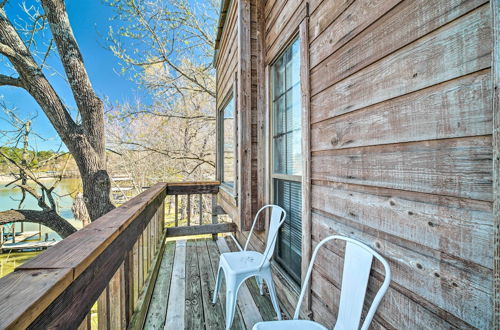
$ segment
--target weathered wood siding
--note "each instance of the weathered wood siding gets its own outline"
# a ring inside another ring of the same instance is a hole
[[[310,74],[310,112],[312,240],[313,247],[327,235],[338,233],[358,239],[370,245],[387,258],[393,271],[393,280],[372,324],[372,328],[439,328],[491,328],[493,309],[492,301],[494,249],[492,134],[493,130],[492,35],[492,5],[485,0],[316,0],[256,1],[252,2],[252,78],[252,136],[252,181],[253,215],[257,207],[269,201],[267,172],[268,104],[265,99],[270,87],[265,70],[298,32],[300,23],[308,16]],[[342,245],[330,245],[321,252],[312,277],[312,309],[314,318],[326,325],[335,323],[340,290],[343,249]],[[294,288],[284,282],[279,284],[281,300],[289,311],[293,308]],[[383,278],[382,266],[375,262],[369,287],[369,296],[373,297]],[[265,233],[260,231],[252,241],[253,248],[260,250],[264,247]],[[238,239],[246,240],[247,232],[238,232]]]
[[[492,171],[491,10],[487,1],[350,1],[345,3],[326,0],[311,7],[310,28],[312,152],[312,235],[313,245],[329,234],[340,233],[362,240],[378,250],[387,258],[393,271],[392,284],[378,311],[374,326],[389,328],[489,328],[492,316],[493,241],[492,200]],[[312,285],[312,309],[320,321],[327,323],[335,321],[341,274],[339,250],[332,246],[321,255]],[[382,279],[383,270],[375,264],[370,290],[372,295]]]

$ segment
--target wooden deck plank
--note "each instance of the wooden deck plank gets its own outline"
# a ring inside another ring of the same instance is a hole
[[[185,320],[186,328],[195,330],[200,329],[204,329],[204,321],[203,304],[201,294],[200,274],[198,264],[198,258],[196,242],[195,240],[188,240],[186,250],[186,280],[187,282],[185,296]]]
[[[217,243],[209,239],[185,240],[167,243],[161,263],[160,270],[144,325],[144,329],[158,329],[163,327],[167,329],[220,329],[225,324],[225,280],[223,280],[217,304],[213,305],[211,303],[219,260],[220,251]],[[240,289],[238,303],[232,329],[251,329],[254,323],[263,319],[272,321],[276,316],[268,295],[260,296],[255,280],[251,280],[251,283],[244,283]],[[219,238],[222,252],[227,252],[234,248],[234,243]]]
[[[148,311],[144,327],[144,329],[159,329],[165,324],[167,308],[166,308],[168,300],[171,283],[173,263],[174,263],[175,247],[175,242],[166,242],[165,252],[162,260],[158,277],[155,286]]]
[[[214,306],[211,302],[211,299],[213,294],[213,290],[215,286],[215,276],[210,261],[210,257],[207,245],[207,240],[200,239],[196,241],[198,257],[200,276],[203,302],[203,306],[205,319],[205,329],[212,330],[220,329],[220,325],[222,324],[221,320],[224,320],[223,307],[220,298]]]
[[[245,282],[240,287],[238,294],[238,305],[241,311],[245,325],[246,325],[247,329],[251,329],[255,323],[263,321],[262,317]],[[229,248],[225,239],[218,239],[217,244],[221,253],[232,252]]]
[[[207,240],[207,245],[213,272],[215,279],[217,274],[219,259],[220,252],[217,245],[214,241]],[[236,310],[231,330],[235,330],[246,329],[245,324],[243,321],[243,317],[239,305]],[[218,301],[220,301],[222,308],[223,315],[225,315],[225,280],[222,280],[221,287],[219,293],[219,297]],[[217,239],[221,241],[221,238]],[[220,323],[224,325],[224,322]]]
[[[184,324],[185,304],[181,303],[185,301],[185,282],[186,278],[185,273],[186,249],[186,240],[180,240],[176,242],[176,246],[172,276],[171,290],[169,295],[166,320],[164,329],[184,329]]]

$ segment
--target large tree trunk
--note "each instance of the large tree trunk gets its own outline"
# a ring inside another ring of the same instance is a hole
[[[72,31],[63,0],[41,0],[56,45],[80,114],[82,119],[82,124],[78,124],[73,120],[65,106],[45,76],[13,26],[7,18],[4,11],[0,8],[0,53],[8,58],[19,75],[18,78],[0,76],[0,85],[10,85],[24,88],[30,93],[43,110],[74,158],[82,178],[84,199],[92,221],[114,208],[110,200],[110,180],[106,170],[106,162],[103,105],[101,101],[94,92],[84,66],[82,57]]]

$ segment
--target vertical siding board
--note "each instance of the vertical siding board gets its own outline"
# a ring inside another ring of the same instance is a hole
[[[493,296],[493,309],[492,328],[496,329],[500,329],[500,98],[499,94],[500,82],[500,0],[491,0],[492,21],[493,43],[492,70],[492,88],[493,132],[493,189],[494,203],[493,207],[495,248],[494,249],[494,273]]]
[[[238,116],[238,128],[239,154],[238,161],[239,165],[238,174],[239,183],[238,188],[238,199],[240,218],[239,226],[241,230],[248,230],[251,225],[252,220],[251,215],[251,203],[252,193],[251,188],[252,184],[251,169],[251,156],[252,152],[251,139],[251,122],[252,118],[251,107],[251,51],[250,28],[250,0],[238,0],[238,18],[237,22],[238,34],[238,67],[237,71],[238,77],[238,98],[237,102]]]
[[[311,169],[311,138],[310,115],[310,85],[309,54],[309,17],[306,17],[299,26],[300,54],[301,70],[300,72],[302,116],[301,120],[302,132],[302,168],[303,172],[302,179],[302,212],[301,216],[302,224],[302,250],[301,281],[303,286],[311,256]],[[311,310],[311,295],[309,291],[305,296],[304,302],[306,313],[309,314]]]

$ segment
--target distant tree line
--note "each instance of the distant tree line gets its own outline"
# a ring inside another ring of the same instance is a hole
[[[42,166],[46,164],[50,161],[57,158],[67,154],[66,153],[50,151],[40,151],[26,150],[27,155],[28,165],[30,168]],[[9,158],[15,161],[20,163],[23,159],[23,148],[1,146],[0,149],[0,153],[5,155]],[[8,174],[9,167],[11,166],[11,162],[5,157],[0,157],[0,173],[4,174]]]

